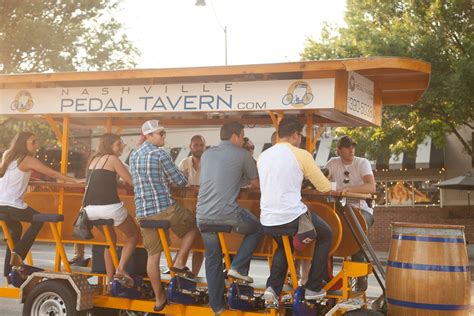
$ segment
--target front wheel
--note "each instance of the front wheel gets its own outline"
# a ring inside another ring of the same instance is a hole
[[[76,310],[76,294],[66,282],[57,280],[48,280],[40,283],[27,295],[23,308],[23,316],[38,316],[42,315],[61,316],[77,316],[85,314]]]

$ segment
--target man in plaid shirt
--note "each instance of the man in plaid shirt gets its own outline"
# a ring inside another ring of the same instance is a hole
[[[133,179],[135,199],[136,215],[138,222],[142,220],[165,220],[170,222],[170,227],[173,231],[182,241],[171,270],[178,273],[186,273],[189,277],[194,277],[190,271],[185,265],[192,245],[197,233],[195,215],[189,210],[180,206],[171,196],[168,185],[171,182],[179,186],[185,186],[187,181],[184,175],[176,166],[168,153],[161,148],[165,142],[166,132],[163,126],[159,126],[159,120],[149,120],[142,125],[142,133],[145,137],[144,143],[130,154],[130,169]],[[144,246],[148,253],[147,270],[156,298],[155,311],[163,310],[167,302],[161,284],[159,265],[162,246],[158,235],[155,229],[141,228]]]

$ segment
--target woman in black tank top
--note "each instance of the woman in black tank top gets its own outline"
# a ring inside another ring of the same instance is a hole
[[[108,133],[101,137],[96,154],[90,160],[88,164],[87,175],[90,179],[88,188],[85,193],[84,206],[88,215],[91,220],[102,219],[113,219],[116,227],[125,234],[125,242],[116,272],[109,251],[104,251],[104,256],[107,275],[110,283],[113,279],[117,279],[127,286],[133,285],[133,281],[125,270],[128,261],[136,248],[139,234],[138,227],[135,221],[127,212],[119,198],[117,190],[117,177],[121,178],[130,185],[133,185],[131,175],[127,168],[119,158],[123,151],[124,145],[119,135]],[[114,244],[116,241],[116,232],[111,228],[111,233]]]

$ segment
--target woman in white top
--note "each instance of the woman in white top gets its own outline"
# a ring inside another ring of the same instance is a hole
[[[0,213],[9,215],[10,219],[6,221],[15,246],[11,255],[8,246],[6,252],[4,270],[4,275],[8,276],[11,270],[12,266],[22,266],[25,258],[42,226],[42,223],[32,222],[32,217],[39,212],[28,206],[23,200],[23,196],[26,191],[32,170],[38,172],[47,176],[68,182],[79,183],[83,183],[84,181],[64,175],[46,166],[34,157],[38,145],[35,134],[28,132],[21,132],[12,139],[10,146],[3,155],[0,167]],[[31,222],[31,224],[22,237],[22,226],[19,220]]]
[[[109,251],[104,251],[104,256],[107,275],[110,281],[113,278],[119,280],[125,285],[133,285],[133,280],[125,270],[127,264],[137,245],[139,233],[138,227],[119,198],[117,188],[117,178],[119,177],[132,186],[132,178],[130,173],[124,164],[119,158],[122,154],[124,145],[119,135],[108,133],[102,136],[100,140],[97,152],[91,159],[88,165],[87,173],[88,177],[88,187],[85,194],[84,204],[89,220],[108,219],[114,219],[114,224],[125,236],[125,242],[117,269],[114,276],[114,266]],[[116,242],[116,235],[114,230],[110,229],[112,239]]]

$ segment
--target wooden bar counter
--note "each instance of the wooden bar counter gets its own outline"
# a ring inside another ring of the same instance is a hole
[[[76,242],[72,236],[72,226],[80,208],[84,190],[84,184],[68,184],[56,182],[49,182],[31,181],[30,190],[25,196],[25,201],[33,208],[43,213],[57,213],[59,198],[59,188],[65,188],[64,199],[64,211],[65,219],[62,229],[62,238],[65,243],[71,243]],[[319,215],[331,226],[333,233],[333,240],[330,254],[337,256],[348,256],[356,252],[359,248],[343,219],[337,213],[335,209],[335,198],[341,197],[341,192],[334,192],[323,193],[313,190],[303,189],[302,194],[303,201],[311,211]],[[176,201],[185,207],[195,212],[199,187],[172,187],[171,192]],[[238,202],[240,206],[249,210],[259,217],[260,211],[260,191],[254,189],[242,188],[238,198]],[[131,216],[135,216],[134,198],[131,187],[120,188],[120,197]],[[272,256],[272,241],[270,236],[264,236],[255,252],[255,256]],[[226,239],[231,253],[235,253],[238,249],[243,237],[237,233],[226,234]],[[37,237],[39,241],[53,241],[50,230],[45,226]],[[86,243],[104,242],[103,236],[94,228],[94,239]],[[312,257],[312,247],[307,247],[302,253],[297,252],[297,257]],[[180,245],[180,241],[171,231],[172,248],[177,249]],[[203,246],[200,237],[193,246],[194,251],[203,251]],[[366,199],[368,195],[347,193],[347,197],[362,198]],[[365,222],[360,212],[356,212],[359,222],[366,228]],[[117,230],[118,244],[122,243],[124,236]]]

